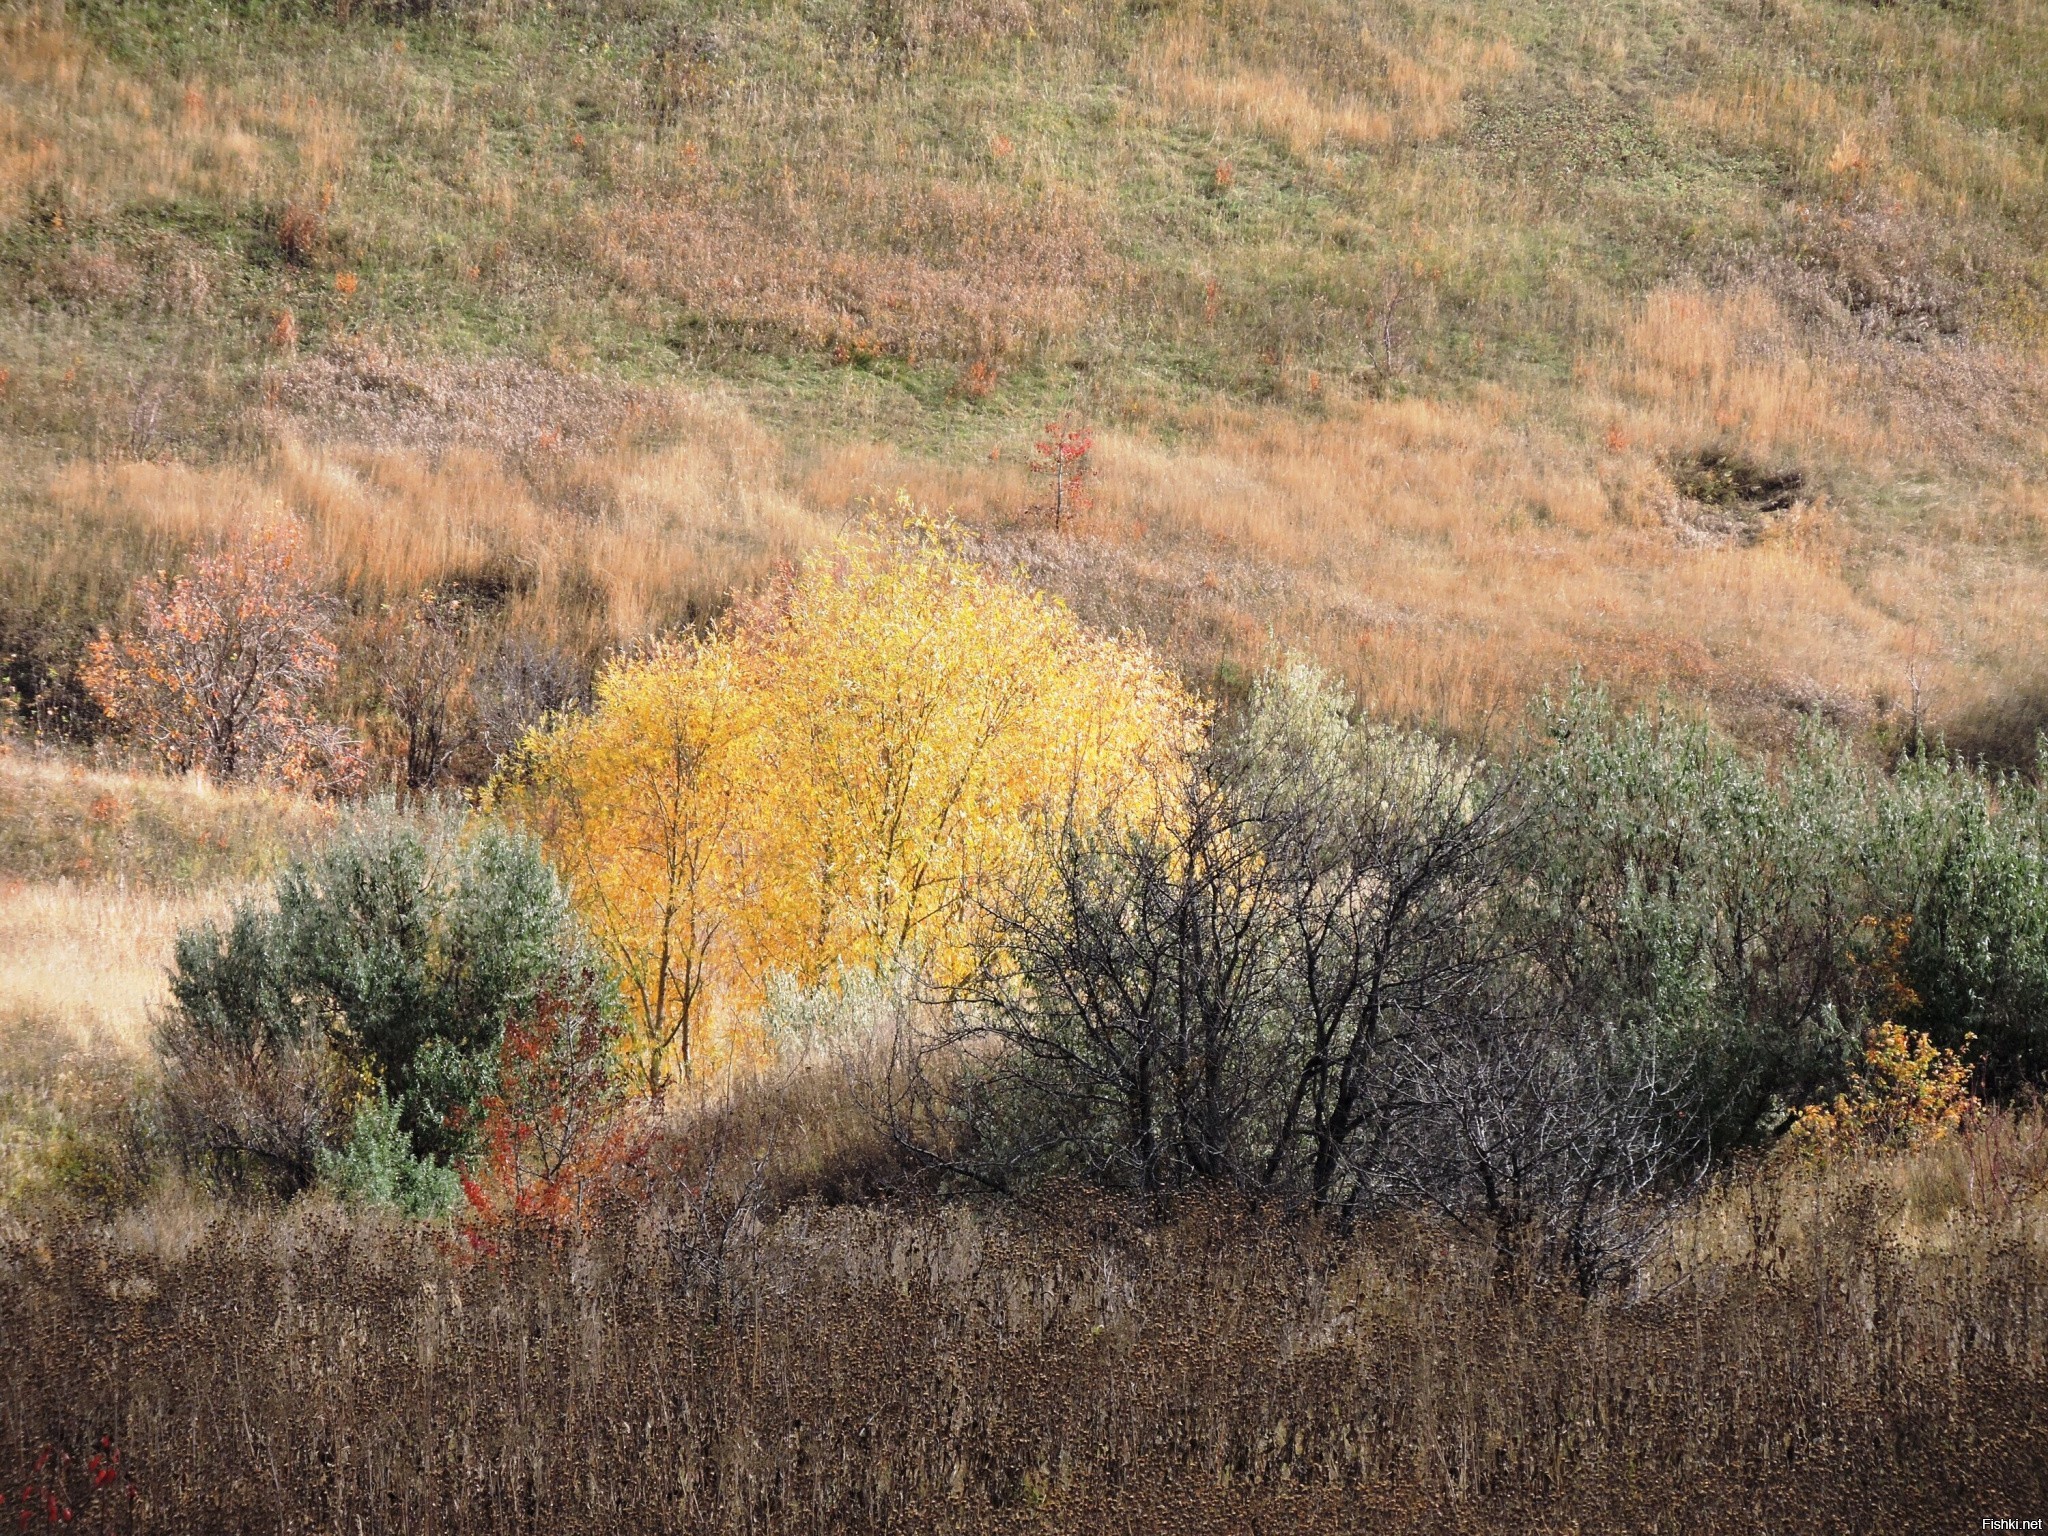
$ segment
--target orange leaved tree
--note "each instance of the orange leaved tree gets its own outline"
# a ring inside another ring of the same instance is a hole
[[[572,880],[576,900],[625,977],[647,1087],[658,1092],[669,1063],[686,1072],[760,1047],[743,1020],[776,977],[814,986],[845,972],[908,964],[943,973],[963,963],[981,890],[1025,859],[1037,822],[1071,810],[1091,816],[1151,783],[1195,742],[1201,707],[1140,644],[1091,633],[1057,602],[991,575],[965,555],[950,530],[914,523],[899,535],[872,529],[849,535],[748,602],[713,636],[616,665],[601,683],[594,711],[539,730],[497,792],[500,805],[535,826]]]
[[[337,652],[326,630],[328,603],[304,572],[297,532],[288,525],[224,546],[175,580],[164,574],[137,584],[132,624],[118,637],[103,633],[89,648],[82,680],[111,721],[140,740],[164,766],[179,772],[202,770],[221,780],[266,776],[299,786],[340,793],[361,783],[363,767],[355,742],[344,729],[319,722],[309,706],[332,680]]]

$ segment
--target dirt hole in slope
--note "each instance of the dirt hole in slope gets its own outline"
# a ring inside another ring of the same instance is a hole
[[[1666,464],[1677,496],[1671,520],[1689,539],[1710,543],[1756,542],[1781,514],[1789,512],[1804,499],[1806,476],[1796,468],[1765,466],[1723,448],[1709,447],[1671,458]]]
[[[1671,467],[1674,484],[1681,496],[1700,505],[1728,512],[1761,515],[1787,511],[1800,499],[1806,478],[1797,469],[1769,469],[1723,449],[1709,448],[1677,458]]]

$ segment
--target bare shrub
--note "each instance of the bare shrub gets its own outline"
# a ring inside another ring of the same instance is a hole
[[[529,729],[550,715],[582,704],[589,696],[591,681],[589,666],[539,636],[515,630],[506,633],[486,652],[470,682],[476,744],[480,750],[480,777],[488,775],[489,765],[518,745]]]
[[[992,899],[980,968],[955,996],[965,1013],[953,1039],[969,1053],[960,1084],[982,1133],[983,1176],[1005,1183],[1023,1168],[1073,1166],[1149,1191],[1206,1179],[1286,1191],[1350,1212],[1372,1199],[1383,1175],[1378,1162],[1412,1097],[1393,1071],[1403,1053],[1436,1048],[1501,962],[1496,922],[1509,876],[1510,793],[1477,764],[1424,739],[1351,722],[1333,680],[1297,665],[1259,682],[1246,720],[1162,792],[1151,815],[1058,826],[1042,861]]]
[[[172,1010],[159,1027],[158,1050],[163,1063],[167,1134],[186,1165],[226,1191],[237,1194],[292,1195],[312,1186],[321,1158],[343,1123],[350,1077],[319,1035],[298,1035],[274,1027],[208,1028],[195,1011]]]
[[[1020,1174],[1067,1167],[1147,1192],[1225,1176],[1252,1180],[1265,1152],[1257,1136],[1281,1067],[1270,1047],[1279,1026],[1278,950],[1270,941],[1269,904],[1257,851],[1223,795],[1198,780],[1146,822],[1126,827],[1109,818],[1061,828],[1047,864],[992,902],[981,968],[956,994],[966,1013],[957,1041],[970,1047],[984,1036],[995,1047],[968,1065],[963,1110],[978,1127],[981,1178],[1006,1187]]]
[[[1504,1009],[1491,1015],[1477,1011],[1421,1043],[1408,1043],[1397,1077],[1411,1111],[1395,1128],[1396,1145],[1383,1163],[1387,1184],[1490,1238],[1503,1276],[1563,1275],[1584,1295],[1634,1278],[1687,1192],[1678,1170],[1700,1168],[1701,1136],[1677,1101],[1684,1074],[1659,1061],[1654,1049],[1612,1031],[1545,1017],[1527,1020]]]
[[[382,700],[396,730],[393,756],[400,787],[412,797],[436,788],[458,760],[469,726],[470,684],[474,671],[474,616],[461,597],[442,597],[428,591],[404,606],[381,639],[377,657]]]

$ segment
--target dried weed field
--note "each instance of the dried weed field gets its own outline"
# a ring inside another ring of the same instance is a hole
[[[512,1244],[486,1257],[453,1255],[434,1238],[308,1209],[266,1220],[145,1211],[101,1232],[9,1244],[0,1273],[8,1451],[115,1438],[134,1497],[72,1495],[120,1529],[821,1531],[1184,1531],[1937,1529],[1968,1511],[2035,1508],[2044,1494],[2043,1129],[2008,1119],[1907,1169],[1856,1170],[1815,1186],[1743,1176],[1713,1196],[1643,1295],[1597,1302],[1499,1284],[1486,1256],[1425,1230],[1332,1233],[1225,1205],[1147,1214],[1070,1192],[1045,1210],[760,1208],[729,1187],[657,1205],[569,1250]]]

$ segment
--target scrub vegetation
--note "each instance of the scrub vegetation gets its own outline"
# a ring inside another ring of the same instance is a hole
[[[2048,1496],[2048,1126],[2048,677],[2048,19],[2024,0],[1362,0],[623,0],[27,0],[0,9],[0,1515],[24,1528],[799,1531],[1916,1529],[2039,1510]]]

